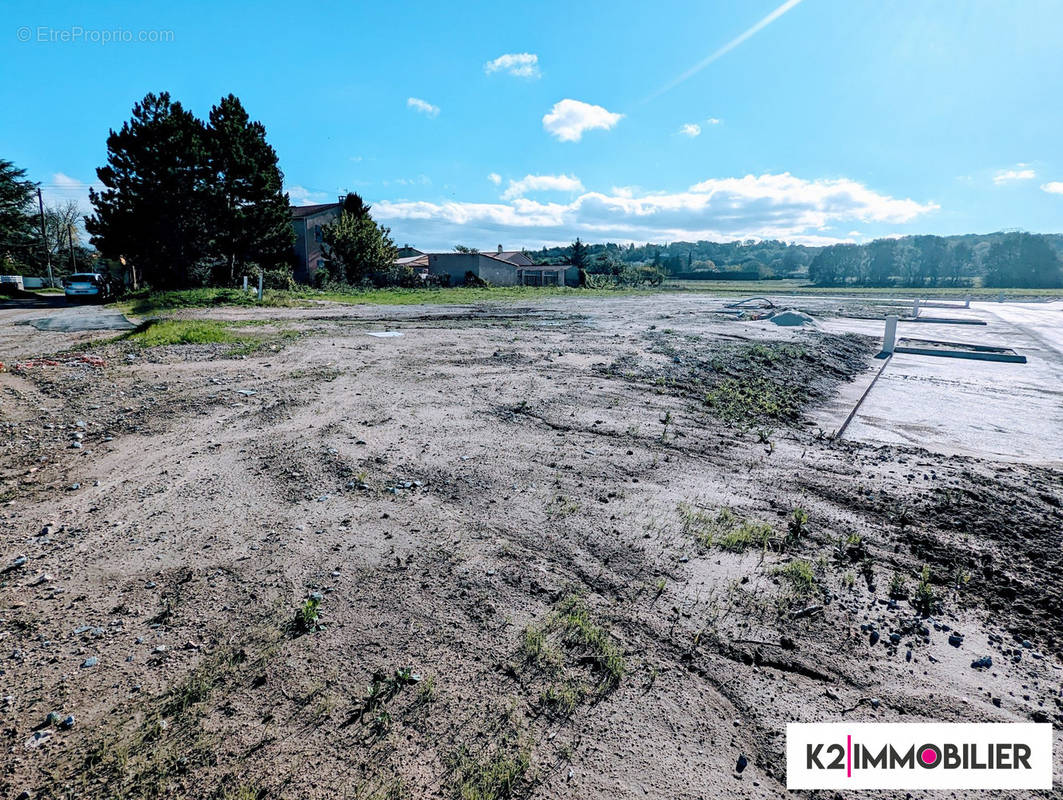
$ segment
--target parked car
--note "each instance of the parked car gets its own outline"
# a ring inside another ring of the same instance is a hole
[[[106,276],[98,273],[75,273],[62,280],[67,301],[86,300],[95,300],[103,303],[110,298],[112,293]]]

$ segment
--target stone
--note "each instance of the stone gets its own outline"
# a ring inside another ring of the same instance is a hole
[[[83,662],[82,667],[85,668],[92,668],[98,665],[98,658],[94,656],[91,656]]]
[[[740,774],[744,771],[748,764],[748,759],[743,755],[739,755],[736,764],[736,772]]]
[[[68,730],[73,728],[75,724],[75,718],[72,714],[66,716],[59,724],[60,729]]]

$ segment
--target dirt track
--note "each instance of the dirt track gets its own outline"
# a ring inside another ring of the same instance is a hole
[[[513,797],[784,797],[783,736],[788,721],[1063,721],[1060,472],[1049,469],[934,455],[912,448],[831,442],[796,415],[736,415],[721,389],[754,381],[779,402],[818,403],[842,380],[870,367],[871,344],[780,328],[762,370],[745,373],[751,330],[706,312],[702,299],[657,296],[516,306],[211,311],[211,317],[266,321],[263,348],[235,359],[226,345],[139,349],[111,343],[65,363],[0,374],[0,501],[0,628],[5,762],[0,795],[35,797],[448,797],[501,764],[514,778]],[[64,348],[80,338],[4,327],[0,347],[21,359]],[[766,545],[728,546],[722,509],[773,528]],[[297,606],[319,592],[322,629],[300,635],[289,626]],[[923,563],[929,565],[934,604],[927,619],[910,603]],[[76,718],[72,730],[43,722],[52,711]],[[786,566],[799,560],[811,569],[811,586]],[[809,515],[796,534],[788,523],[798,507]],[[401,329],[401,338],[368,336],[383,329]],[[1063,774],[1058,727],[1055,775]],[[421,680],[394,678],[406,666]],[[970,665],[992,655],[988,670]]]

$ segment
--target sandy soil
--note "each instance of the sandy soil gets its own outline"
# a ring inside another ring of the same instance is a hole
[[[1062,475],[1053,469],[931,454],[912,447],[833,442],[799,413],[742,412],[734,386],[808,410],[828,402],[840,384],[873,370],[871,340],[795,330],[755,331],[715,314],[708,299],[658,296],[512,306],[216,310],[213,318],[265,322],[246,329],[267,339],[256,352],[234,357],[229,345],[141,348],[108,343],[51,364],[0,374],[0,703],[3,797],[389,798],[455,797],[614,798],[784,797],[784,725],[791,721],[1063,721],[1060,654],[1063,647]],[[0,347],[8,359],[26,359],[107,333],[67,335],[3,326]],[[743,549],[726,538],[744,521],[768,524],[767,542]],[[293,625],[296,608],[319,597],[320,624],[308,632]],[[912,600],[924,563],[930,575],[929,617]],[[749,357],[753,334],[774,337],[758,361]],[[1057,726],[1055,775],[1063,777],[1063,751]]]

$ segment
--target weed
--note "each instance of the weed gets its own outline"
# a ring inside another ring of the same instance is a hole
[[[390,676],[381,671],[375,672],[355,716],[362,721],[368,716],[372,716],[371,727],[378,732],[383,732],[390,728],[391,717],[384,706],[406,686],[421,682],[421,676],[414,673],[411,668],[395,669]]]
[[[586,656],[600,675],[599,690],[604,693],[616,687],[624,673],[625,665],[621,651],[612,640],[609,633],[591,620],[588,609],[582,599],[574,595],[569,595],[560,602],[555,617],[556,623],[560,629],[562,639],[567,645],[581,647],[587,651]]]
[[[934,613],[935,606],[939,603],[931,584],[931,573],[928,565],[924,564],[921,570],[920,577],[911,600],[912,607],[924,617],[929,616]]]
[[[427,676],[422,682],[418,694],[418,701],[424,704],[429,704],[435,701],[437,696],[437,690],[435,676]]]
[[[817,583],[813,567],[807,560],[797,559],[781,567],[776,568],[775,573],[787,580],[795,597],[802,600],[807,599],[818,591]]]
[[[793,509],[787,524],[787,532],[786,543],[787,547],[798,544],[806,530],[806,528],[809,518],[808,514],[801,506]]]
[[[889,597],[893,599],[901,599],[907,597],[907,582],[903,575],[898,571],[894,571],[891,577],[889,588]]]
[[[314,632],[320,629],[319,608],[321,598],[316,595],[309,597],[297,610],[293,622],[294,632],[298,635]]]

